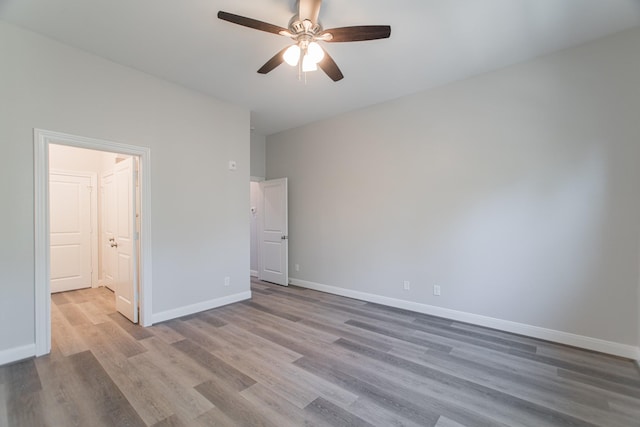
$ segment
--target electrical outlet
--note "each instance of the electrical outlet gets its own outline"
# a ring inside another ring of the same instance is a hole
[[[300,271],[300,267],[299,264],[295,264],[295,271]]]
[[[228,276],[227,275],[224,279],[224,286],[229,286],[230,284],[230,277]]]
[[[405,281],[403,282],[404,290],[408,291],[409,289],[410,291],[410,283],[409,281]]]
[[[433,294],[436,296],[440,296],[441,294],[441,287],[438,285],[434,285],[433,290]]]

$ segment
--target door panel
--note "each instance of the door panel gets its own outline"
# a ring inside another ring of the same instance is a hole
[[[259,182],[262,192],[262,214],[260,222],[260,255],[261,259],[259,275],[260,279],[288,287],[288,253],[287,178]]]
[[[51,172],[49,180],[50,208],[50,258],[51,292],[59,292],[91,287],[92,283],[91,234],[91,178],[87,176]]]
[[[134,323],[138,323],[138,303],[137,274],[133,274],[137,268],[137,262],[135,248],[136,215],[135,208],[135,159],[129,158],[117,164],[114,170],[114,185],[117,210],[116,216],[117,220],[115,227],[115,239],[111,244],[116,250],[115,287],[116,309]]]
[[[117,222],[117,202],[115,198],[115,187],[113,170],[104,174],[102,178],[102,187],[103,191],[102,206],[102,264],[102,279],[104,285],[115,292],[115,274],[117,249],[110,244],[115,241]]]

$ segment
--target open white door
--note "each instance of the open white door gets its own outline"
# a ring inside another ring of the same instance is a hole
[[[288,217],[287,178],[259,182],[262,194],[261,212],[259,224],[259,242],[260,246],[259,253],[260,260],[259,271],[259,279],[288,287]]]
[[[92,283],[91,203],[92,179],[89,175],[70,172],[51,172],[49,179],[50,211],[50,280],[52,293],[91,287]]]
[[[117,223],[117,202],[116,197],[114,175],[113,171],[108,171],[101,177],[102,199],[102,283],[108,288],[115,292],[115,270],[117,255],[117,248],[111,245],[115,242]]]
[[[116,310],[133,322],[138,323],[138,294],[137,273],[136,226],[136,205],[135,194],[136,164],[134,158],[129,158],[116,164],[113,176],[116,205],[116,215],[115,235],[109,245],[116,249],[114,272],[114,289],[116,301]]]

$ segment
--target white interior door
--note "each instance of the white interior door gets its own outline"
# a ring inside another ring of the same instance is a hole
[[[117,224],[117,201],[115,195],[115,188],[114,175],[113,171],[108,171],[103,175],[101,180],[102,196],[102,283],[111,290],[115,292],[115,269],[117,253],[117,249],[111,245],[115,241]]]
[[[90,176],[67,173],[59,173],[51,172],[49,180],[50,208],[50,275],[51,289],[52,293],[92,287],[91,209],[91,201],[92,181]]]
[[[259,258],[260,256],[259,279],[288,287],[288,217],[287,178],[278,179],[260,182],[260,187],[262,191],[262,197],[259,233],[260,241]]]
[[[135,159],[129,158],[116,164],[113,175],[114,189],[114,197],[116,201],[116,219],[114,239],[108,246],[115,248],[114,282],[116,303],[116,310],[135,323],[138,323],[138,306],[137,259],[136,242],[137,238],[136,225],[136,206],[135,183],[136,174],[135,165]]]

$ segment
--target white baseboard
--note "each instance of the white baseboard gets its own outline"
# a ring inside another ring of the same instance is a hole
[[[24,346],[18,347],[0,351],[0,366],[17,361],[35,356],[35,343]]]
[[[424,304],[367,293],[291,278],[290,283],[297,286],[356,299],[435,316],[486,327],[572,346],[614,355],[640,361],[640,348],[632,346],[574,334],[490,317]]]
[[[257,279],[258,275],[258,271],[256,270],[250,270],[250,276],[252,277],[256,277]]]
[[[206,301],[158,313],[154,313],[152,316],[152,323],[154,324],[181,317],[212,309],[237,302],[245,300],[251,299],[251,291],[244,292],[224,297]]]

